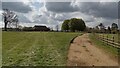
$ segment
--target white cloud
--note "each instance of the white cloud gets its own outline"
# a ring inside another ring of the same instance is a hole
[[[69,2],[73,1],[82,2],[118,2],[120,0],[2,0],[2,2]]]
[[[20,24],[23,26],[27,26],[42,25],[47,25],[49,27],[53,27],[55,30],[55,26],[58,25],[62,26],[61,25],[61,24],[65,19],[69,19],[74,17],[78,18],[82,18],[86,23],[87,26],[92,27],[96,26],[97,25],[102,22],[103,23],[107,26],[114,22],[116,22],[116,19],[107,19],[103,17],[102,16],[100,17],[96,16],[97,15],[85,13],[80,10],[80,9],[82,5],[84,9],[88,9],[85,11],[89,11],[89,9],[82,4],[80,4],[79,0],[75,0],[71,2],[73,3],[68,4],[65,9],[64,3],[62,6],[58,6],[62,4],[57,3],[59,4],[54,5],[51,7],[53,11],[54,10],[59,7],[60,7],[60,9],[57,10],[56,12],[52,11],[50,11],[51,9],[49,9],[45,6],[49,4],[44,1],[40,0],[33,1],[35,0],[30,0],[32,2],[26,2],[29,1],[29,0],[26,1],[24,3],[24,4],[29,5],[31,8],[33,10],[27,13],[23,13],[22,12],[21,17],[23,16],[24,20],[23,18],[24,21],[20,21]],[[116,0],[104,0],[105,1],[104,3],[103,0],[90,0],[92,1],[88,0],[82,0],[80,1],[92,2],[96,3],[96,1],[98,2],[102,2],[102,3],[98,5],[104,5],[101,7],[105,7],[108,3],[107,3],[105,2],[113,1],[118,1]],[[67,7],[68,6],[70,10],[69,9],[69,14],[68,11],[66,12],[64,12]],[[92,5],[88,4],[89,7],[92,7],[90,6]],[[25,0],[18,0],[20,1],[24,1]],[[60,10],[61,9],[62,9],[62,13],[61,14],[61,10]],[[39,2],[40,3],[35,3],[35,2]],[[61,1],[63,0],[59,0],[57,1]],[[101,17],[104,18],[102,20]],[[55,2],[58,0],[53,1]],[[71,10],[75,9],[74,10],[74,11]],[[59,12],[58,14],[58,10],[59,10]],[[46,1],[49,2],[51,1]],[[96,7],[95,4],[94,6]],[[65,2],[65,0],[63,1]],[[53,2],[52,4],[54,4]],[[48,7],[50,7],[49,5]],[[27,22],[28,20],[28,24]],[[68,2],[67,0],[66,1]],[[69,1],[70,3],[70,0]],[[19,13],[18,14],[19,16]]]
[[[3,28],[4,27],[4,23],[1,21],[0,22],[0,28]]]

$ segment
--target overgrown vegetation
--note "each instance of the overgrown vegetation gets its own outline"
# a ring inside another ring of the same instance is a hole
[[[29,65],[34,66],[58,66],[62,65],[62,66],[66,65],[67,56],[67,52],[69,47],[70,40],[76,36],[79,35],[81,35],[81,33],[74,33],[70,32],[72,33],[56,32],[3,32],[2,35],[3,33],[2,40],[3,45],[2,48],[2,61],[3,66],[18,66],[20,65],[25,66]]]
[[[112,23],[111,26],[106,26],[102,23],[99,24],[93,28],[91,28],[87,27],[86,30],[86,31],[90,33],[93,32],[98,33],[102,33],[115,34],[119,33],[120,30],[118,28],[118,24],[116,23]]]

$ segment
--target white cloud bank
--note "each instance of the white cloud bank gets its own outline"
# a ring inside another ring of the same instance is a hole
[[[92,27],[93,27],[99,24],[100,23],[102,23],[107,26],[112,24],[114,22],[118,23],[117,21],[119,20],[117,18],[118,14],[118,4],[118,0],[70,0],[72,1],[64,0],[43,0],[25,0],[27,1],[21,0],[17,0],[17,3],[19,4],[16,4],[16,0],[8,0],[4,0],[5,3],[10,3],[9,6],[3,3],[3,8],[6,7],[10,8],[19,16],[20,24],[23,26],[33,26],[37,24],[40,25],[48,25],[46,26],[55,28],[56,25],[61,25],[61,24],[65,19],[69,19],[74,17],[78,18],[82,18],[86,23],[87,26]],[[12,5],[18,5],[16,6],[18,7],[14,6]],[[12,4],[10,4],[11,3],[12,1]],[[19,9],[20,8],[22,9]]]

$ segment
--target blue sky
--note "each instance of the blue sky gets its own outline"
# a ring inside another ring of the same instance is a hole
[[[77,18],[81,18],[85,21],[87,26],[90,27],[94,27],[100,23],[102,23],[106,26],[108,26],[112,24],[114,21],[114,23],[118,23],[118,0],[86,0],[68,0],[65,1],[61,0],[56,0],[59,2],[57,2],[54,0],[48,0],[50,1],[42,0],[25,0],[27,1],[21,0],[17,0],[17,2],[14,0],[8,0],[10,1],[4,0],[1,5],[2,5],[2,8],[7,8],[14,12],[18,15],[19,19],[19,24],[22,26],[28,26],[41,25],[45,25],[47,26],[55,29],[55,26],[58,25],[59,25],[60,28],[62,23],[65,19],[69,19],[74,17]],[[4,23],[0,22],[0,27],[3,27]],[[2,10],[0,10],[0,13],[2,13]],[[80,2],[83,1],[85,2]]]

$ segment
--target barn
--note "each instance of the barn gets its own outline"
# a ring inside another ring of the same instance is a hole
[[[36,25],[32,28],[34,28],[34,31],[50,31],[50,28],[49,28],[45,26],[40,25]]]

